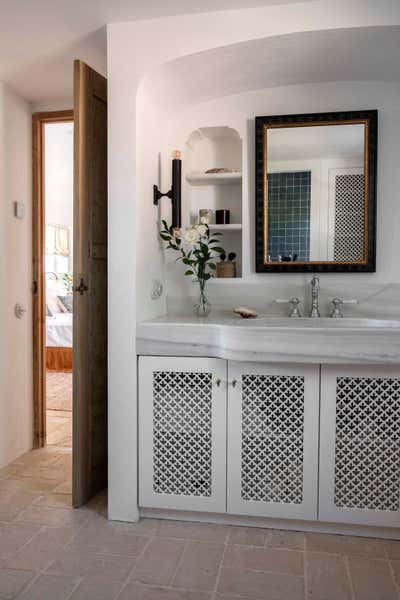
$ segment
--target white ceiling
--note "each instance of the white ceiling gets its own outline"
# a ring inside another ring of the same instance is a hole
[[[277,4],[292,4],[301,0],[0,0],[0,81],[5,81],[17,92],[26,98],[37,103],[44,99],[72,97],[72,62],[76,57],[84,60],[101,72],[106,73],[106,40],[105,27],[106,23],[156,18],[171,15],[194,13],[230,9],[247,8]]]
[[[400,26],[339,29],[299,33],[266,38],[223,47],[185,57],[163,65],[148,77],[144,91],[154,99],[160,99],[164,106],[182,107],[227,95],[264,88],[297,84],[337,81],[400,81]]]

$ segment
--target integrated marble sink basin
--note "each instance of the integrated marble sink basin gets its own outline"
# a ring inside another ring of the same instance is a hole
[[[336,319],[323,317],[314,319],[308,318],[283,318],[265,317],[261,316],[253,319],[241,319],[241,324],[248,326],[272,328],[275,327],[284,327],[290,329],[304,328],[321,329],[330,328],[341,329],[365,329],[376,328],[391,329],[396,328],[400,330],[400,320],[391,320],[368,318],[340,318]]]
[[[337,319],[325,318],[314,319],[306,318],[288,318],[265,316],[260,316],[254,319],[242,319],[227,312],[213,314],[206,318],[199,318],[192,315],[169,315],[152,320],[139,323],[137,327],[137,353],[144,355],[194,356],[218,357],[232,360],[270,362],[334,364],[400,364],[400,319],[352,318]]]

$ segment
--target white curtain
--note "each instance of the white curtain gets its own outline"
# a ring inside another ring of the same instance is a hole
[[[63,225],[48,224],[46,228],[45,251],[47,255],[53,255],[67,257],[71,256],[71,227]]]

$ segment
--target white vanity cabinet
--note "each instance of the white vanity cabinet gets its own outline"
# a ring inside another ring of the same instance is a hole
[[[275,365],[224,361],[220,359],[151,356],[139,358],[139,502],[142,507],[264,516],[315,519],[317,515],[317,498],[319,366]]]
[[[323,366],[321,371],[320,460],[319,517],[321,521],[392,527],[400,527],[400,367],[360,366]]]
[[[217,512],[226,512],[226,435],[227,409],[226,386],[227,364],[225,360],[204,358],[170,357],[139,357],[139,502],[141,506],[157,508]]]
[[[227,510],[230,514],[315,520],[317,516],[318,480],[319,366],[309,365],[290,365],[247,363],[229,361],[228,367],[228,486]]]
[[[240,516],[286,519],[396,528],[400,525],[400,367],[284,364],[229,361],[221,359],[147,356],[139,358],[139,499],[141,507],[219,513]]]

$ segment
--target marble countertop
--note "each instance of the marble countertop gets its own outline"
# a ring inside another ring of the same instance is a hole
[[[357,318],[331,319],[327,318],[313,319],[306,318],[296,319],[263,316],[253,319],[243,319],[228,312],[221,311],[213,313],[205,319],[191,315],[172,314],[139,323],[137,327],[137,353],[141,355],[186,356],[205,356],[244,361],[333,364],[400,364],[400,320]]]

